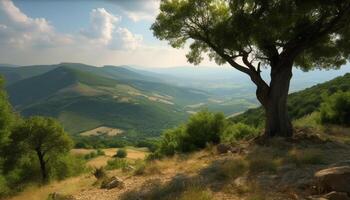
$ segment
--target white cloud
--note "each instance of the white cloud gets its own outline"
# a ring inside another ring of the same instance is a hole
[[[116,65],[127,65],[154,66],[162,67],[188,64],[185,55],[188,49],[174,49],[170,47],[164,41],[159,45],[146,45],[143,41],[142,35],[135,34],[125,27],[120,26],[121,17],[113,14],[102,8],[92,10],[90,14],[90,24],[84,29],[77,29],[76,33],[69,35],[57,32],[52,24],[46,18],[35,18],[28,16],[24,13],[10,0],[0,0],[0,63],[10,63],[22,65],[37,64],[47,64],[65,62],[78,62],[95,65],[103,65],[107,64]],[[134,13],[138,13],[137,8],[129,8]],[[152,10],[150,7],[141,11],[148,14],[145,10]],[[152,0],[144,0],[144,3]],[[146,18],[141,15],[137,17]],[[210,65],[205,63],[203,65]]]
[[[0,0],[0,43],[10,45],[14,47],[23,48],[27,46],[38,47],[51,47],[56,45],[60,43],[69,43],[70,41],[69,37],[62,35],[58,35],[54,32],[54,28],[46,19],[42,18],[31,18],[23,13],[14,5],[12,1],[8,0]]]
[[[90,15],[90,27],[81,31],[82,35],[83,35],[88,39],[90,39],[90,42],[96,45],[104,46],[113,50],[134,50],[139,47],[140,47],[143,39],[142,35],[134,34],[126,28],[122,27],[118,27],[118,23],[120,22],[121,18],[112,14],[108,12],[103,8],[99,8],[97,9],[93,9]]]
[[[90,27],[87,29],[81,31],[82,34],[87,37],[91,39],[96,40],[106,45],[107,44],[112,40],[114,31],[117,23],[121,20],[121,18],[117,16],[115,16],[109,13],[103,8],[99,8],[97,9],[93,9],[90,14]]]
[[[128,17],[134,21],[146,20],[153,21],[158,13],[159,8],[160,0],[110,0],[110,1],[115,3]]]

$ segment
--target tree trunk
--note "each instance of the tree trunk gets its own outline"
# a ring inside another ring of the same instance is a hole
[[[46,182],[48,177],[47,176],[46,163],[44,159],[44,155],[40,152],[42,151],[37,150],[37,155],[39,160],[41,171],[42,177],[42,181],[45,182]]]
[[[290,82],[292,75],[292,63],[283,63],[283,65],[279,67],[272,67],[271,72],[271,80],[269,89],[267,95],[265,92],[264,100],[266,101],[262,102],[265,111],[266,117],[265,132],[265,136],[270,137],[278,136],[283,137],[291,137],[293,134],[293,130],[292,126],[291,121],[288,115],[287,104],[287,99],[289,90]],[[261,95],[257,94],[261,100]]]

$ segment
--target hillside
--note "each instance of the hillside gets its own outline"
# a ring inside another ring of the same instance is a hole
[[[332,94],[338,91],[350,91],[350,72],[344,75],[331,80],[311,87],[298,92],[293,93],[289,95],[288,102],[288,108],[291,119],[297,119],[318,110],[321,102],[322,102],[324,97]],[[256,126],[263,126],[264,122],[262,119],[264,119],[264,114],[263,110],[260,106],[259,108],[250,109],[243,113],[237,116],[231,118],[233,122],[242,122]]]
[[[5,78],[7,86],[8,85],[10,85],[18,81],[35,76],[45,73],[57,67],[58,66],[52,65],[39,65],[29,66],[19,67],[11,65],[7,65],[3,64],[4,65],[0,65],[0,74]]]
[[[25,115],[46,115],[58,118],[69,132],[76,133],[102,126],[107,126],[117,128],[127,132],[132,130],[138,132],[142,135],[155,136],[159,135],[162,129],[171,127],[186,119],[187,114],[184,108],[185,105],[192,104],[207,98],[207,94],[199,90],[174,86],[160,82],[152,82],[150,77],[141,75],[126,69],[108,66],[100,68],[79,64],[72,64],[64,63],[54,66],[52,70],[42,74],[18,81],[8,86],[7,89],[10,99],[15,108]]]

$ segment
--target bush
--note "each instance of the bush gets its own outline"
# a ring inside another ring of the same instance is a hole
[[[124,149],[118,149],[116,155],[113,157],[122,158],[126,158],[127,156],[127,151]]]
[[[144,174],[146,169],[146,165],[145,161],[144,161],[140,159],[139,159],[135,161],[135,168],[134,175],[142,175]]]
[[[175,154],[177,152],[190,152],[195,150],[202,149],[206,147],[208,143],[216,144],[220,142],[220,136],[224,129],[226,122],[224,115],[221,113],[211,113],[207,111],[201,111],[194,115],[192,115],[187,123],[176,128],[167,130],[163,133],[160,141],[159,148],[153,156],[156,157],[162,155],[170,156]]]
[[[128,167],[129,164],[128,163],[125,159],[120,158],[116,158],[112,160],[108,160],[107,163],[106,169],[108,170],[121,169]]]
[[[321,105],[320,111],[321,123],[326,124],[350,125],[350,92],[338,92],[334,94],[325,99],[325,100]]]
[[[107,175],[105,169],[102,167],[98,168],[95,168],[92,174],[93,174],[96,179],[100,180],[106,177]]]
[[[221,136],[221,142],[226,142],[230,143],[241,140],[246,139],[250,139],[258,135],[258,130],[255,128],[245,124],[241,123],[235,123],[237,124],[230,125],[227,127]]]
[[[51,179],[56,180],[62,180],[69,177],[76,176],[81,174],[87,170],[86,166],[86,162],[83,158],[76,156],[74,156],[69,154],[65,156],[60,156],[50,163],[49,162],[50,177]]]

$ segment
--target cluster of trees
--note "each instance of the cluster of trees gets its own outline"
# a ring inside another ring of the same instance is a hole
[[[242,123],[234,124],[227,120],[222,113],[213,113],[206,111],[201,111],[191,116],[187,123],[181,125],[173,129],[166,130],[162,135],[161,139],[158,144],[158,147],[153,154],[150,155],[150,158],[158,158],[164,156],[171,156],[178,152],[183,153],[189,152],[205,148],[209,144],[217,144],[221,142],[229,143],[233,143],[239,140],[249,139],[258,135],[259,134],[259,130]]]
[[[29,183],[45,183],[53,179],[60,179],[80,173],[84,168],[83,160],[68,154],[73,146],[73,142],[58,122],[51,118],[37,116],[24,119],[14,112],[8,100],[7,95],[3,88],[3,80],[0,83],[0,170],[0,196],[7,195],[20,190]]]

